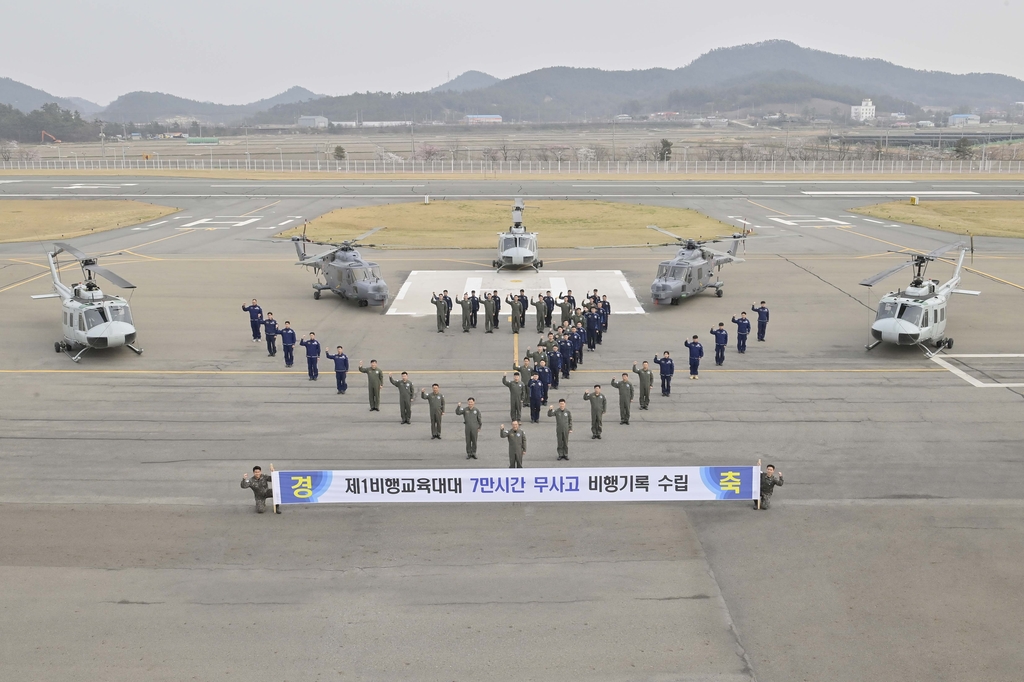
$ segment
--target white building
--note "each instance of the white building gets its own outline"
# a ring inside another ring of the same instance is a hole
[[[471,125],[488,124],[500,124],[504,121],[500,115],[472,114],[467,114],[463,119],[463,123]]]
[[[871,99],[863,99],[861,106],[851,106],[851,119],[855,121],[865,121],[874,120],[876,117],[876,109]]]
[[[326,129],[328,126],[328,119],[323,116],[300,116],[297,122],[297,126],[305,128]]]
[[[980,116],[973,114],[956,114],[948,117],[947,125],[951,127],[962,127],[980,125]]]

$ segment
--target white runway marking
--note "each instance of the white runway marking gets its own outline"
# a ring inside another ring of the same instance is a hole
[[[430,302],[431,292],[440,292],[446,289],[455,301],[474,288],[477,292],[498,290],[503,302],[501,314],[506,315],[510,308],[503,300],[508,293],[522,289],[532,299],[550,289],[555,295],[559,291],[591,292],[596,287],[601,295],[607,295],[614,314],[645,314],[644,310],[637,298],[635,292],[622,272],[618,270],[566,271],[536,272],[532,270],[496,272],[492,270],[455,271],[411,271],[386,314],[391,315],[405,315],[428,316],[435,314],[435,308]],[[455,288],[457,282],[463,282],[467,288],[463,291]],[[452,311],[453,316],[461,313],[457,304]],[[533,315],[532,305],[528,315]]]
[[[931,360],[940,366],[946,369],[956,376],[962,379],[976,388],[1024,388],[1024,383],[985,383],[971,376],[966,372],[952,365],[945,359],[974,358],[1024,358],[1024,354],[948,354],[943,356],[937,355],[932,357]]]
[[[149,227],[135,227],[130,229],[132,229],[132,231],[145,231],[149,229]]]
[[[884,224],[884,222],[882,221],[872,219],[868,218],[861,218],[866,221],[877,224]]]
[[[878,184],[890,185],[897,184],[915,184],[914,181],[904,180],[897,181],[881,180],[872,181],[866,180],[859,181],[851,180],[822,180],[818,181],[763,181],[763,185],[782,186],[789,184],[796,184],[801,185],[812,184],[816,185],[821,184],[865,185]]]
[[[20,180],[0,180],[0,184],[7,184],[23,182]]]
[[[878,191],[803,191],[802,194],[812,196],[950,196],[977,195],[979,192],[969,191],[892,191],[880,190]]]
[[[848,227],[849,223],[825,217],[820,217],[793,219],[774,217],[768,219],[784,225],[790,226],[811,225],[821,223],[830,223]],[[789,218],[793,218],[791,215]]]
[[[123,184],[76,184],[65,186],[53,187],[53,189],[119,189],[123,187],[129,187],[136,186],[138,183],[127,183]]]
[[[149,224],[147,227],[153,227],[161,225],[166,223],[170,221],[165,220]]]
[[[195,226],[209,227],[218,226],[227,226],[221,229],[226,229],[229,227],[242,227],[258,221],[260,217],[240,219],[242,217],[217,216],[217,218],[229,218],[226,220],[217,220],[210,218],[202,218],[181,226],[187,228]]]
[[[292,218],[287,220],[286,220],[278,224],[278,227],[284,226],[294,221],[296,219]]]

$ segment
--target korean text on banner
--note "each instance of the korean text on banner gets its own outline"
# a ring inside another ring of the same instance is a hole
[[[278,471],[273,474],[274,504],[417,502],[509,502],[755,500],[760,495],[760,472],[757,466],[653,467],[500,469],[414,470]]]

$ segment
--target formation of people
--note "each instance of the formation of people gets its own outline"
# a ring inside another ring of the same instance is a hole
[[[531,423],[540,423],[543,409],[555,425],[557,460],[569,460],[569,437],[573,432],[573,417],[564,397],[549,407],[549,394],[584,364],[585,351],[595,352],[609,330],[610,302],[595,289],[577,304],[571,290],[554,298],[549,290],[531,301],[522,288],[518,295],[509,292],[503,301],[509,305],[512,333],[521,333],[532,305],[540,338],[535,350],[528,351],[521,361],[513,363],[511,380],[506,371],[501,380],[509,392],[509,429],[501,422],[498,435],[507,441],[510,468],[521,468],[526,452],[526,435],[523,429],[524,410],[528,409]],[[656,375],[650,363],[657,364],[662,397],[670,397],[675,366],[669,350],[649,361],[633,362],[631,370],[611,379],[610,387],[618,399],[620,426],[630,426],[632,404],[637,400],[640,410],[649,410]],[[313,331],[298,338],[287,319],[282,326],[254,300],[241,308],[249,314],[253,343],[265,336],[269,358],[277,355],[277,336],[281,337],[286,368],[293,366],[295,343],[305,349],[308,380],[318,381],[318,362],[323,350]],[[432,440],[441,440],[447,401],[438,382],[416,393],[416,387],[404,370],[397,379],[389,371],[388,380],[397,389],[400,425],[412,425],[413,406],[418,399],[427,402]],[[464,334],[476,328],[482,310],[486,334],[499,328],[502,298],[496,290],[478,298],[475,291],[464,294],[460,302]],[[456,416],[462,417],[467,459],[477,459],[479,437],[483,427],[483,415],[474,397],[468,397],[465,405],[457,401]],[[604,416],[607,412],[608,398],[599,383],[585,389],[581,398],[590,405],[591,439],[602,440]],[[358,371],[367,377],[369,411],[379,413],[385,373],[374,358],[366,365],[359,359]],[[334,362],[337,394],[346,394],[349,359],[340,344],[334,353],[327,351],[324,356]],[[444,333],[449,327],[454,302],[446,290],[431,299],[437,310],[437,332]],[[688,351],[690,380],[699,379],[699,368],[705,352],[697,334],[683,342]],[[709,331],[714,340],[716,366],[723,366],[730,335],[723,321]],[[736,327],[736,352],[744,354],[752,323],[745,310],[730,320]],[[757,341],[765,342],[769,315],[765,300],[751,305],[751,311],[757,314]],[[560,311],[557,323],[553,320],[556,307]]]

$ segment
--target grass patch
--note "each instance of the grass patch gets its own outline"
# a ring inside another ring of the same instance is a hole
[[[942,200],[923,203],[914,207],[907,202],[891,202],[850,209],[851,212],[903,223],[918,225],[957,234],[971,234],[979,236],[1024,238],[1024,201],[958,201]]]
[[[0,242],[11,242],[60,239],[67,239],[149,221],[179,211],[175,208],[128,200],[4,200],[0,201]]]
[[[308,238],[319,241],[338,241],[355,237],[377,226],[387,226],[387,230],[376,233],[366,241],[379,246],[392,247],[449,248],[453,247],[481,249],[496,247],[497,233],[511,226],[511,201],[435,201],[430,204],[406,203],[338,209],[310,222],[306,233]],[[594,201],[531,201],[527,197],[524,223],[529,231],[539,232],[540,248],[570,248],[580,246],[642,245],[664,243],[670,239],[646,227],[653,224],[684,237],[707,237],[735,232],[734,227],[689,209]],[[286,237],[301,234],[301,226],[282,233]]]

